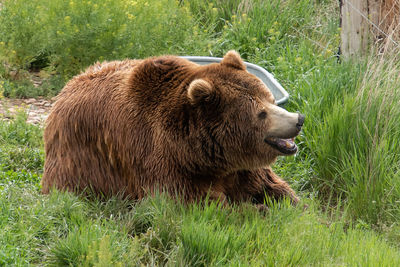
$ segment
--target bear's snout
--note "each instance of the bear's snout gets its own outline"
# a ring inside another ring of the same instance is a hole
[[[269,121],[269,127],[267,137],[292,138],[298,135],[303,125],[305,118],[305,116],[299,113],[293,113],[286,110],[278,106],[272,105],[268,105]]]

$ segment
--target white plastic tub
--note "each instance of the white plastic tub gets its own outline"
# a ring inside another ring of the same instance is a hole
[[[289,96],[288,92],[284,89],[274,77],[274,76],[263,68],[257,65],[251,63],[245,62],[248,71],[256,76],[262,80],[271,91],[275,98],[277,105],[281,105],[285,104],[288,100]],[[200,65],[205,65],[213,63],[219,63],[223,58],[212,57],[196,56],[182,56],[185,58]]]

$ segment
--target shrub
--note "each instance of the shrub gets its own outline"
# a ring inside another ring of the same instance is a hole
[[[101,0],[82,1],[42,0],[29,1],[17,0],[15,1],[6,1],[0,11],[0,57],[8,56],[6,64],[19,68],[41,68],[46,67],[50,71],[55,70],[67,79],[95,61],[129,58],[140,58],[169,53],[205,53],[202,44],[207,41],[206,33],[196,31],[195,22],[187,8],[180,6],[176,0],[121,1]]]

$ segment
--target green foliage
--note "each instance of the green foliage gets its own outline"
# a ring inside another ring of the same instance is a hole
[[[400,66],[396,56],[391,59],[385,57],[370,60],[367,67],[363,67],[364,71],[361,80],[351,86],[352,90],[340,92],[341,99],[333,98],[335,94],[329,87],[330,103],[321,103],[320,108],[321,116],[313,120],[314,126],[310,128],[308,144],[314,159],[317,176],[311,181],[322,195],[334,197],[340,195],[347,201],[353,218],[359,218],[375,223],[384,221],[395,222],[400,219],[400,215],[397,202],[399,198],[399,171],[400,157],[398,152],[400,134],[399,130],[400,125],[398,119],[400,115],[398,89],[398,73]]]
[[[344,223],[340,221],[328,225],[323,223],[324,215],[318,214],[311,205],[307,211],[292,208],[289,203],[274,203],[265,216],[261,216],[252,208],[240,206],[238,210],[228,210],[216,208],[213,204],[204,208],[194,207],[184,219],[182,225],[182,238],[183,246],[187,251],[186,255],[198,266],[231,265],[237,266],[245,264],[252,266],[316,266],[350,265],[379,264],[396,264],[383,261],[381,257],[374,256],[365,258],[363,253],[359,254],[358,250],[369,249],[371,245],[380,243],[372,233],[367,231],[360,236],[361,231],[348,229]],[[358,243],[363,245],[354,250],[353,244]],[[357,237],[363,238],[358,241]]]
[[[61,89],[64,85],[64,79],[60,75],[56,75],[44,78],[41,85],[37,87],[35,87],[29,78],[29,75],[24,75],[18,79],[0,79],[0,95],[9,98],[31,98],[41,96],[51,97],[56,95]]]
[[[27,80],[18,81],[4,80],[0,79],[0,91],[4,97],[17,98],[24,98],[37,95],[36,88]]]
[[[50,71],[54,70],[65,78],[69,78],[87,66],[97,61],[130,58],[140,58],[169,53],[202,53],[202,46],[208,38],[205,34],[196,30],[195,22],[188,10],[179,6],[178,1],[172,0],[104,1],[95,0],[85,1],[38,0],[28,2],[21,0],[17,1],[6,1],[0,11],[0,57],[6,56],[7,64],[19,68],[46,68]]]
[[[371,230],[349,227],[340,220],[328,225],[326,216],[319,213],[312,204],[307,211],[291,207],[289,203],[273,204],[265,215],[260,213],[253,207],[245,204],[237,207],[223,208],[213,202],[201,206],[197,205],[184,206],[163,196],[157,196],[135,204],[115,199],[104,202],[93,200],[86,200],[68,193],[53,192],[50,196],[40,195],[28,188],[11,187],[0,191],[0,265],[26,265],[123,266],[141,265],[194,266],[249,265],[254,266],[287,265],[306,266],[315,265],[332,266],[343,265],[398,266],[400,259],[397,249],[390,247]],[[131,222],[143,216],[147,216],[151,212],[151,223],[145,229],[141,223],[136,224]]]
[[[27,115],[22,109],[17,115],[15,119],[8,122],[0,121],[0,144],[2,145],[6,144],[13,145],[18,145],[25,146],[31,148],[38,148],[43,145],[42,134],[42,129],[37,126],[26,123]]]
[[[0,12],[0,97],[28,97],[40,95],[55,95],[67,79],[95,61],[129,58],[140,58],[167,53],[222,56],[227,50],[236,49],[248,61],[261,65],[274,74],[292,96],[286,108],[291,111],[300,111],[307,116],[304,128],[297,140],[299,152],[295,157],[281,157],[274,167],[277,172],[292,184],[304,199],[297,209],[285,203],[273,203],[264,215],[248,204],[223,208],[213,202],[200,205],[182,205],[161,195],[136,202],[114,198],[103,202],[59,192],[46,196],[38,194],[44,159],[42,129],[26,123],[26,114],[20,113],[14,121],[0,121],[0,265],[18,265],[129,266],[133,265],[206,266],[228,265],[277,266],[398,266],[400,259],[398,255],[400,210],[397,205],[400,198],[399,165],[400,115],[398,86],[400,66],[398,56],[393,54],[356,60],[340,61],[333,55],[339,44],[338,5],[332,1],[191,0],[107,1],[15,0],[2,2]],[[33,87],[27,70],[34,70],[44,82],[37,88]],[[301,208],[305,202],[310,206],[306,211]]]
[[[17,185],[22,187],[27,186],[33,186],[39,189],[40,175],[42,173],[44,158],[42,136],[42,131],[39,127],[32,125],[26,123],[26,114],[20,111],[15,119],[9,122],[0,121],[0,188]]]
[[[314,5],[313,1],[282,1],[276,0],[266,2],[259,0],[248,2],[247,6],[243,5],[242,11],[232,15],[229,21],[225,21],[224,30],[221,36],[221,51],[225,51],[230,46],[234,46],[244,58],[250,58],[257,54],[268,52],[275,52],[274,56],[281,55],[277,50],[286,49],[287,45],[293,46],[294,42],[298,41],[297,37],[294,33],[296,28],[303,28],[312,18]],[[230,40],[230,42],[224,42],[224,40]]]

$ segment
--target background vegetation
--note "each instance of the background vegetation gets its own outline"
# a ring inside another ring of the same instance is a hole
[[[344,61],[336,55],[340,39],[338,1],[272,0],[250,0],[118,1],[2,0],[0,7],[0,91],[2,95],[15,97],[50,96],[57,94],[67,80],[95,61],[144,57],[165,54],[222,56],[229,49],[237,49],[245,60],[261,65],[274,74],[292,96],[286,108],[292,111],[299,110],[307,116],[303,133],[298,139],[300,150],[295,157],[281,158],[275,166],[276,171],[290,182],[303,199],[297,209],[286,203],[270,203],[271,209],[262,215],[248,204],[223,209],[216,204],[183,206],[162,195],[135,203],[114,199],[105,202],[89,200],[66,193],[55,192],[48,197],[39,194],[44,159],[41,128],[26,124],[26,117],[22,112],[11,122],[0,121],[0,265],[81,265],[85,266],[134,265],[203,265],[299,266],[322,265],[399,266],[400,222],[400,157],[399,56],[389,51],[379,56],[372,56]],[[32,82],[33,77],[39,77],[44,82],[36,88]],[[306,210],[301,209],[305,203],[310,207]]]

